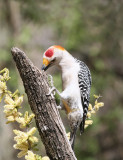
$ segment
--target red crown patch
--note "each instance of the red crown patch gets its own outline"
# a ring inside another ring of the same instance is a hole
[[[45,56],[48,57],[52,57],[54,53],[53,48],[48,49],[45,53]]]

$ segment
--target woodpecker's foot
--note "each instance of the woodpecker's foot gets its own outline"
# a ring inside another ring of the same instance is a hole
[[[56,89],[55,87],[52,87],[49,92],[50,93],[46,94],[48,96],[52,94],[52,91],[54,96],[55,94],[55,92],[53,92],[57,90]]]
[[[49,76],[50,86],[51,88],[48,94],[46,94],[47,96],[52,94],[52,92],[54,96],[56,92],[57,92],[60,97],[60,93],[54,86],[53,81],[53,77],[51,75],[47,75]]]
[[[49,79],[50,86],[51,88],[48,94],[46,95],[51,95],[52,92],[54,96],[56,92],[56,88],[54,87],[53,78],[51,75],[48,75]]]

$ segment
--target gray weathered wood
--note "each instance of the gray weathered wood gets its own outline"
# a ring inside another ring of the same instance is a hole
[[[45,95],[49,92],[49,88],[47,76],[44,72],[40,71],[37,67],[35,67],[25,54],[24,52],[17,48],[12,48],[11,51],[12,55],[17,67],[24,85],[26,94],[27,94],[28,100],[31,108],[35,115],[35,119],[38,130],[42,141],[45,147],[47,155],[48,155],[51,160],[75,160],[76,158],[73,151],[72,150],[69,142],[66,136],[66,133],[58,111],[56,107],[56,104],[55,99],[50,96]]]

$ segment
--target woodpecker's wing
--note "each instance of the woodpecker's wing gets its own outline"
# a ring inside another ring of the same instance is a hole
[[[81,99],[84,113],[83,114],[83,119],[80,125],[80,131],[81,133],[85,131],[84,130],[85,121],[88,109],[90,96],[91,80],[92,82],[91,78],[91,74],[89,69],[85,63],[81,61],[77,60],[77,62],[78,62],[80,66],[80,70],[78,74],[78,81],[81,95]]]

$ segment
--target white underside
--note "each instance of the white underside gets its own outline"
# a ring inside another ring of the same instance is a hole
[[[59,64],[60,67],[62,72],[62,78],[63,92],[60,94],[61,98],[62,99],[66,101],[71,109],[78,109],[81,115],[82,118],[83,114],[83,109],[81,101],[81,97],[79,85],[78,80],[78,73],[80,69],[80,66],[79,65],[71,55],[67,52],[65,53],[64,53],[63,57]]]

